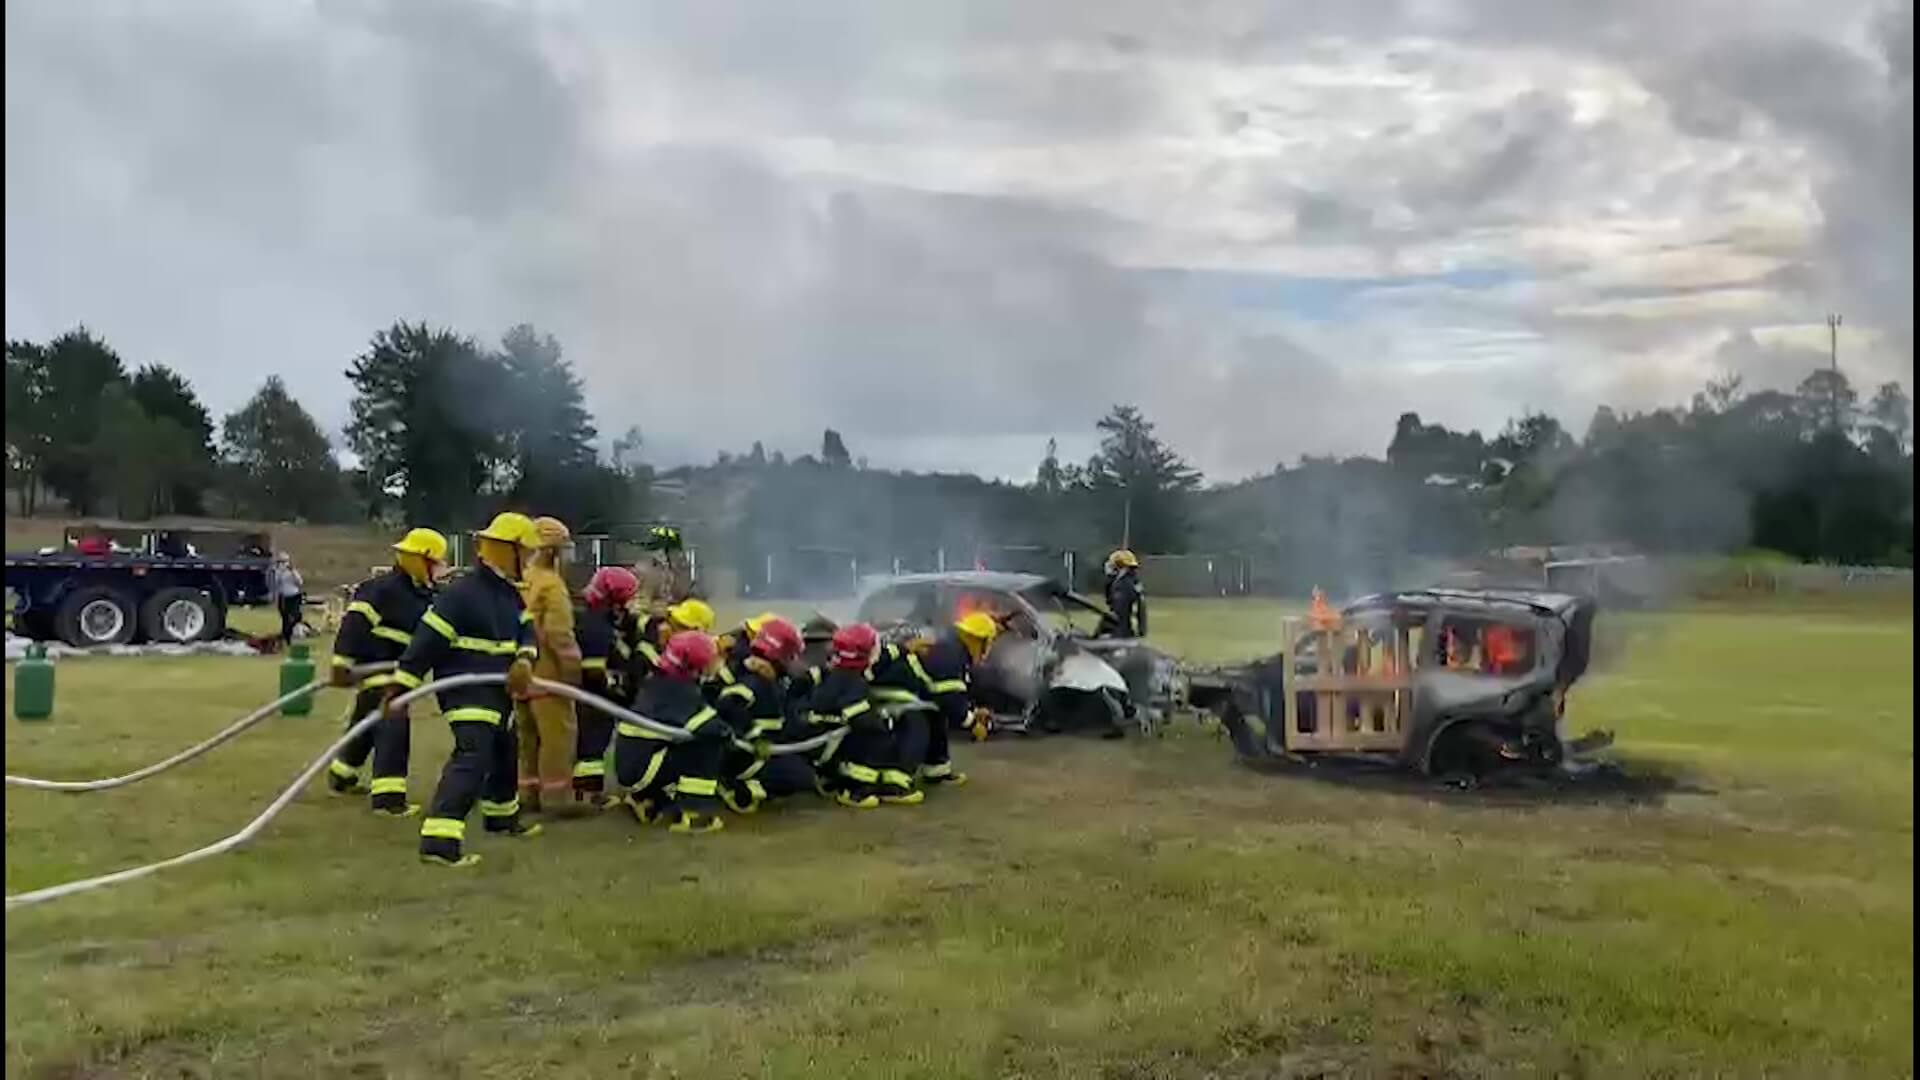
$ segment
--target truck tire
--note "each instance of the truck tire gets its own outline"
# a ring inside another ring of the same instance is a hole
[[[128,644],[135,638],[138,627],[135,604],[132,598],[122,591],[107,587],[96,586],[77,589],[60,604],[55,621],[59,638],[69,644],[79,648]]]
[[[141,605],[140,622],[148,640],[158,643],[183,644],[214,639],[224,630],[220,610],[211,596],[203,590],[184,587],[172,587],[157,592]]]

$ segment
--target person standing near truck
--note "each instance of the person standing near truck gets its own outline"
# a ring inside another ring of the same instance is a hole
[[[304,599],[304,580],[293,564],[289,552],[281,551],[276,553],[268,573],[270,593],[274,597],[281,624],[280,636],[284,646],[292,643],[294,630],[301,624]]]

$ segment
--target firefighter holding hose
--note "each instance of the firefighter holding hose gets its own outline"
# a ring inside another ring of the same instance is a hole
[[[624,659],[631,653],[626,638],[631,617],[627,609],[638,593],[638,578],[624,567],[608,566],[595,571],[575,612],[576,635],[582,651],[582,688],[622,705],[631,704],[633,688],[627,683]],[[576,761],[573,772],[574,800],[591,809],[607,806],[605,758],[614,732],[614,719],[599,709],[578,711]]]
[[[335,639],[331,671],[332,686],[353,687],[352,666],[399,660],[432,600],[436,575],[447,559],[448,541],[432,529],[414,528],[393,545],[394,568],[356,587]],[[360,771],[372,756],[373,776],[369,791],[373,811],[399,817],[413,816],[420,808],[406,800],[411,738],[407,716],[388,716],[349,743],[329,765],[328,786],[336,795],[359,792]],[[382,672],[361,680],[347,719],[349,727],[384,704],[398,691],[394,674]]]
[[[479,862],[479,855],[463,852],[467,817],[478,800],[486,832],[513,837],[537,836],[541,826],[520,821],[517,793],[514,699],[524,699],[530,689],[536,650],[532,622],[517,586],[540,540],[533,522],[523,514],[509,512],[496,515],[486,528],[476,533],[477,564],[472,571],[441,593],[421,620],[399,662],[394,681],[409,690],[423,685],[428,675],[505,674],[505,685],[462,686],[438,692],[437,701],[452,730],[454,745],[421,828],[420,858],[429,865],[465,868]]]
[[[572,600],[561,570],[565,554],[571,545],[570,529],[555,517],[540,517],[532,522],[539,545],[525,570],[521,589],[538,651],[533,673],[536,677],[579,686],[583,653],[576,637]],[[520,801],[524,812],[574,813],[578,808],[572,796],[577,736],[574,702],[566,698],[536,693],[516,706]]]

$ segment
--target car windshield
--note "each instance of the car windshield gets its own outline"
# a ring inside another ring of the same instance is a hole
[[[1090,638],[1098,629],[1100,612],[1084,600],[1070,594],[1064,594],[1051,589],[1032,589],[1021,595],[1039,613],[1044,621],[1057,633]]]

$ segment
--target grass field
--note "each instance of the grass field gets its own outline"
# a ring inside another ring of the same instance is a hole
[[[1063,739],[962,748],[973,783],[918,807],[855,813],[805,803],[737,821],[718,837],[675,838],[617,817],[560,824],[526,845],[477,840],[487,862],[465,875],[416,866],[413,830],[314,792],[242,854],[7,917],[6,1075],[22,1077],[1145,1077],[1679,1075],[1887,1076],[1912,1074],[1912,628],[1908,612],[1831,615],[1709,613],[1624,620],[1633,645],[1573,698],[1579,723],[1616,729],[1624,757],[1688,781],[1659,801],[1528,802],[1263,776],[1232,765],[1224,743],[1189,723],[1154,743]],[[9,893],[172,854],[231,831],[334,733],[342,700],[335,691],[310,718],[281,720],[200,762],[131,789],[79,798],[8,790],[5,885]],[[203,736],[273,694],[274,660],[77,660],[60,668],[60,714],[49,724],[6,723],[8,771],[63,778],[121,772]],[[1157,604],[1155,636],[1202,660],[1261,651],[1279,612],[1263,604]],[[414,797],[425,798],[447,745],[443,727],[418,721]]]

